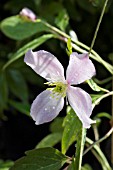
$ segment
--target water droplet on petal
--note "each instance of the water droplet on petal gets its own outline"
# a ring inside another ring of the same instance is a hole
[[[55,109],[55,106],[53,106],[53,109]]]
[[[46,111],[47,109],[48,108],[43,109]]]

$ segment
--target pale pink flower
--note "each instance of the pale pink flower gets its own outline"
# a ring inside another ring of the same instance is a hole
[[[20,15],[23,17],[24,17],[32,21],[35,21],[36,19],[36,15],[32,12],[34,11],[32,11],[28,8],[24,7],[26,8],[24,8],[20,11]]]
[[[29,50],[26,54],[24,59],[25,63],[31,67],[36,73],[47,80],[50,87],[38,95],[34,101],[31,107],[31,113],[30,113],[33,119],[34,120],[35,120],[37,125],[53,120],[59,113],[62,109],[64,105],[64,98],[66,95],[70,105],[76,113],[82,123],[84,128],[89,128],[91,124],[96,122],[94,120],[90,119],[90,116],[92,112],[92,101],[90,95],[80,88],[78,87],[74,87],[71,85],[76,85],[81,83],[89,79],[94,75],[95,75],[95,68],[91,60],[89,59],[88,54],[78,54],[74,52],[70,55],[69,65],[68,65],[66,73],[66,78],[65,80],[64,73],[64,69],[62,65],[55,56],[48,52],[43,50],[41,50],[37,52],[32,52],[32,50]]]

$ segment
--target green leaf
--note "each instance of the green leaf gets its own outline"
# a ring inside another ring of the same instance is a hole
[[[59,13],[55,20],[56,25],[63,31],[65,31],[66,28],[69,22],[69,17],[65,9],[62,9]]]
[[[109,90],[99,87],[92,79],[88,80],[87,81],[87,82],[92,89],[92,90],[96,91],[100,91],[109,92]]]
[[[8,92],[6,78],[5,73],[1,72],[0,75],[0,111],[2,112],[5,107],[6,107],[6,103],[8,99]]]
[[[93,108],[101,102],[101,100],[102,100],[107,97],[111,95],[113,95],[113,92],[112,91],[106,94],[100,95],[100,98],[99,95],[97,95],[99,96],[94,99],[93,100],[93,105],[92,106]],[[95,99],[96,99],[96,100],[95,101]]]
[[[93,170],[89,164],[85,164],[81,169],[82,170]]]
[[[71,38],[68,38],[67,45],[67,54],[70,56],[72,53],[72,47],[71,42]]]
[[[68,107],[67,111],[67,115],[64,120],[64,128],[62,140],[62,153],[63,153],[65,154],[71,144],[76,140],[77,140],[80,130],[81,132],[82,125],[79,119],[76,115],[74,111],[69,107]]]
[[[50,125],[50,131],[53,133],[60,132],[60,134],[63,130],[63,126],[62,126],[64,118],[60,117],[58,117],[55,119],[54,120]]]
[[[38,146],[37,144],[36,148],[51,147],[54,146],[61,141],[62,135],[62,133],[53,133],[51,134],[50,134],[41,140],[39,144],[38,142]]]
[[[47,31],[48,29],[44,24],[40,22],[42,20],[38,20],[40,21],[38,22],[27,21],[18,15],[14,16],[12,16],[5,19],[1,22],[1,29],[4,34],[10,38],[14,39],[15,40],[22,40],[35,34],[36,33],[44,31]]]
[[[0,160],[0,170],[9,170],[10,167],[13,166],[14,162],[13,164],[13,161],[8,160],[6,161]]]
[[[11,100],[9,100],[9,104],[11,105],[20,112],[28,116],[30,116],[30,106],[31,105],[27,104],[24,103]]]
[[[53,37],[53,34],[48,34],[46,35],[42,35],[42,36],[35,39],[30,42],[22,47],[16,52],[12,55],[11,59],[4,65],[3,69],[7,69],[5,68],[7,67],[12,63],[24,55],[28,50],[29,49],[34,49],[42,44],[49,39]]]
[[[28,91],[26,83],[24,78],[21,72],[17,70],[15,70],[11,69],[13,70],[8,70],[7,75],[7,79],[9,87],[12,93],[17,97],[23,101],[26,101],[24,102],[28,101]]]
[[[9,170],[59,170],[68,159],[68,158],[59,151],[57,149],[51,148],[42,148],[40,149],[36,149],[29,151],[26,152],[26,156],[23,157],[15,162],[14,166],[10,168],[12,169]]]
[[[91,94],[92,102],[94,105],[96,101],[96,100],[100,98],[103,94]]]

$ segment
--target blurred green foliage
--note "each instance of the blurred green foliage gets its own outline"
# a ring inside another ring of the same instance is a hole
[[[0,170],[7,170],[14,164],[13,161],[10,160],[4,161],[0,159]]]

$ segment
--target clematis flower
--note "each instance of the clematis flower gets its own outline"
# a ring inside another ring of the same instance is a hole
[[[65,80],[64,73],[64,68],[55,56],[48,52],[43,50],[41,50],[37,52],[32,52],[32,50],[30,50],[26,53],[25,57],[24,62],[28,65],[39,75],[44,78],[49,82],[45,83],[51,86],[38,95],[32,104],[30,114],[34,121],[35,119],[37,125],[53,120],[59,113],[62,109],[64,105],[64,97],[67,97],[69,103],[78,116],[82,123],[84,128],[89,128],[92,123],[96,123],[92,119],[91,121],[90,116],[92,112],[92,101],[90,95],[83,90],[81,88],[72,86],[72,85],[76,85],[81,83],[89,79],[94,75],[95,75],[95,68],[91,60],[89,59],[88,54],[80,54],[73,52],[70,56],[69,64],[67,68],[66,74],[66,78]]]
[[[32,11],[28,8],[24,7],[26,8],[24,8],[20,11],[20,15],[23,17],[32,21],[35,21],[36,19],[36,15],[32,12],[34,11]]]

